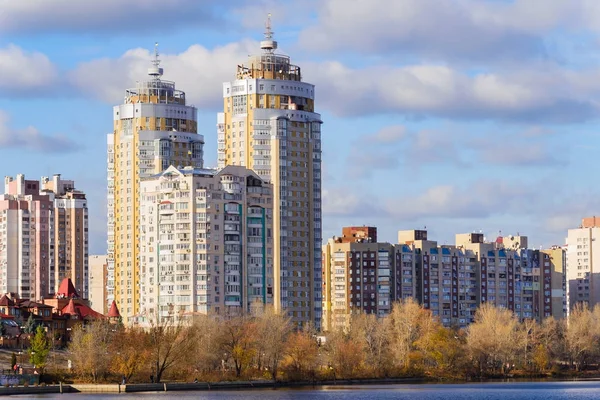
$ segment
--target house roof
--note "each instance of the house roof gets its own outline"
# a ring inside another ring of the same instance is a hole
[[[75,298],[79,298],[80,297],[72,282],[70,278],[65,278],[61,283],[57,292],[57,297]]]
[[[113,318],[118,318],[120,317],[120,313],[117,307],[116,302],[117,301],[113,300],[108,313],[108,317]]]
[[[0,306],[14,306],[14,301],[11,299],[5,294],[0,298]]]
[[[82,319],[91,318],[97,319],[101,319],[105,318],[105,316],[95,311],[87,305],[83,304],[75,303],[72,297],[69,302],[61,311],[62,314],[76,315]]]

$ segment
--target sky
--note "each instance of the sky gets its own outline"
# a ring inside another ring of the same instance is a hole
[[[236,66],[258,51],[268,12],[280,51],[302,68],[303,80],[316,85],[316,109],[323,117],[323,238],[339,235],[344,225],[377,225],[379,241],[397,242],[397,230],[426,228],[440,244],[453,244],[455,233],[482,231],[491,239],[502,233],[527,235],[531,247],[563,244],[567,229],[578,227],[581,217],[600,214],[600,185],[596,185],[600,151],[600,1],[594,0],[227,0],[127,0],[82,1],[78,0],[0,0],[0,172],[9,177],[23,172],[28,180],[60,173],[64,179],[73,179],[89,198],[90,255],[106,253],[106,134],[112,130],[112,107],[123,101],[125,90],[144,78],[155,42],[159,43],[164,79],[173,80],[198,109],[199,131],[205,138],[205,166],[216,166],[216,115],[222,105],[222,82],[235,78]]]

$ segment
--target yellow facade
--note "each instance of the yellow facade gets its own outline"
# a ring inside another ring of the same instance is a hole
[[[185,104],[185,93],[175,90],[174,83],[160,80],[162,69],[149,70],[152,80],[139,83],[137,88],[128,90],[124,104],[114,107],[114,132],[109,137],[109,276],[108,280],[113,284],[108,293],[114,293],[107,300],[115,299],[125,321],[130,322],[130,318],[140,313],[139,238],[140,219],[139,206],[141,197],[140,188],[140,179],[145,176],[160,173],[171,165],[179,167],[191,166],[202,167],[202,153],[203,137],[197,134],[196,109]],[[110,276],[110,265],[114,270],[114,276]]]

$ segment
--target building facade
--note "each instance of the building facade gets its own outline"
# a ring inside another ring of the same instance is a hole
[[[199,314],[238,315],[252,311],[254,307],[262,308],[266,304],[272,304],[274,295],[272,207],[273,193],[272,185],[266,183],[254,172],[239,166],[228,166],[220,170],[199,169],[191,167],[180,169],[172,167],[160,174],[142,179],[141,187],[140,219],[141,237],[141,314],[146,318],[158,318],[162,321],[172,316],[177,318]]]
[[[108,216],[108,277],[107,302],[116,301],[125,323],[139,312],[140,296],[139,251],[139,227],[140,181],[143,177],[160,173],[172,165],[179,167],[189,166],[203,168],[203,136],[197,133],[197,109],[186,102],[185,92],[176,89],[175,83],[162,79],[163,69],[159,67],[158,51],[148,71],[149,79],[138,83],[136,88],[126,90],[124,103],[113,108],[114,131],[107,136]]]
[[[108,264],[106,255],[89,255],[89,295],[88,299],[91,307],[104,314],[108,313],[109,307],[107,300],[107,270]]]
[[[566,271],[567,309],[571,311],[576,304],[581,303],[593,307],[600,302],[600,264],[597,260],[600,253],[600,218],[594,216],[582,219],[581,225],[577,228],[568,230],[566,241],[567,246]]]
[[[415,279],[416,255],[413,247],[406,245],[395,245],[388,243],[379,243],[371,241],[377,236],[375,227],[348,227],[343,229],[342,236],[330,239],[323,247],[323,308],[322,329],[328,331],[346,327],[350,324],[352,316],[361,313],[383,316],[389,314],[393,301],[415,296]]]
[[[361,312],[385,315],[390,311],[390,303],[410,297],[414,298],[445,326],[464,328],[474,321],[476,311],[484,303],[511,310],[521,320],[532,319],[538,322],[550,317],[558,319],[566,316],[565,280],[566,250],[557,246],[544,250],[527,249],[527,236],[498,237],[494,242],[488,242],[481,233],[456,234],[456,245],[441,245],[430,239],[426,230],[398,231],[398,244],[372,243],[366,233],[376,238],[376,228],[362,228],[345,228],[342,237],[333,237],[323,248],[323,329],[329,330],[349,325],[353,313]],[[390,296],[386,298],[388,285]]]
[[[269,20],[264,39],[261,43],[262,54],[250,58],[248,64],[238,66],[235,80],[223,84],[224,110],[218,117],[218,166],[238,165],[250,168],[264,180],[273,184],[274,190],[273,208],[274,246],[275,309],[285,310],[295,324],[300,325],[310,323],[319,329],[321,321],[321,249],[322,243],[321,208],[321,116],[315,112],[315,85],[302,81],[301,68],[291,63],[289,56],[275,53],[278,42],[274,42]]]

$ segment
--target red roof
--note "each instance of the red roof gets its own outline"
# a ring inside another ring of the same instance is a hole
[[[61,312],[62,314],[77,315],[80,319],[84,319],[89,317],[92,318],[101,319],[105,318],[105,316],[95,311],[88,306],[84,304],[76,304],[72,298],[71,299],[68,304],[63,308]]]
[[[5,293],[0,299],[0,306],[14,306],[14,301],[9,298]]]
[[[116,302],[114,299],[113,301],[110,308],[108,313],[108,317],[113,318],[118,318],[120,317],[120,313],[117,307]]]
[[[57,297],[75,298],[79,298],[80,297],[75,288],[70,278],[65,278],[61,283],[57,292]]]

